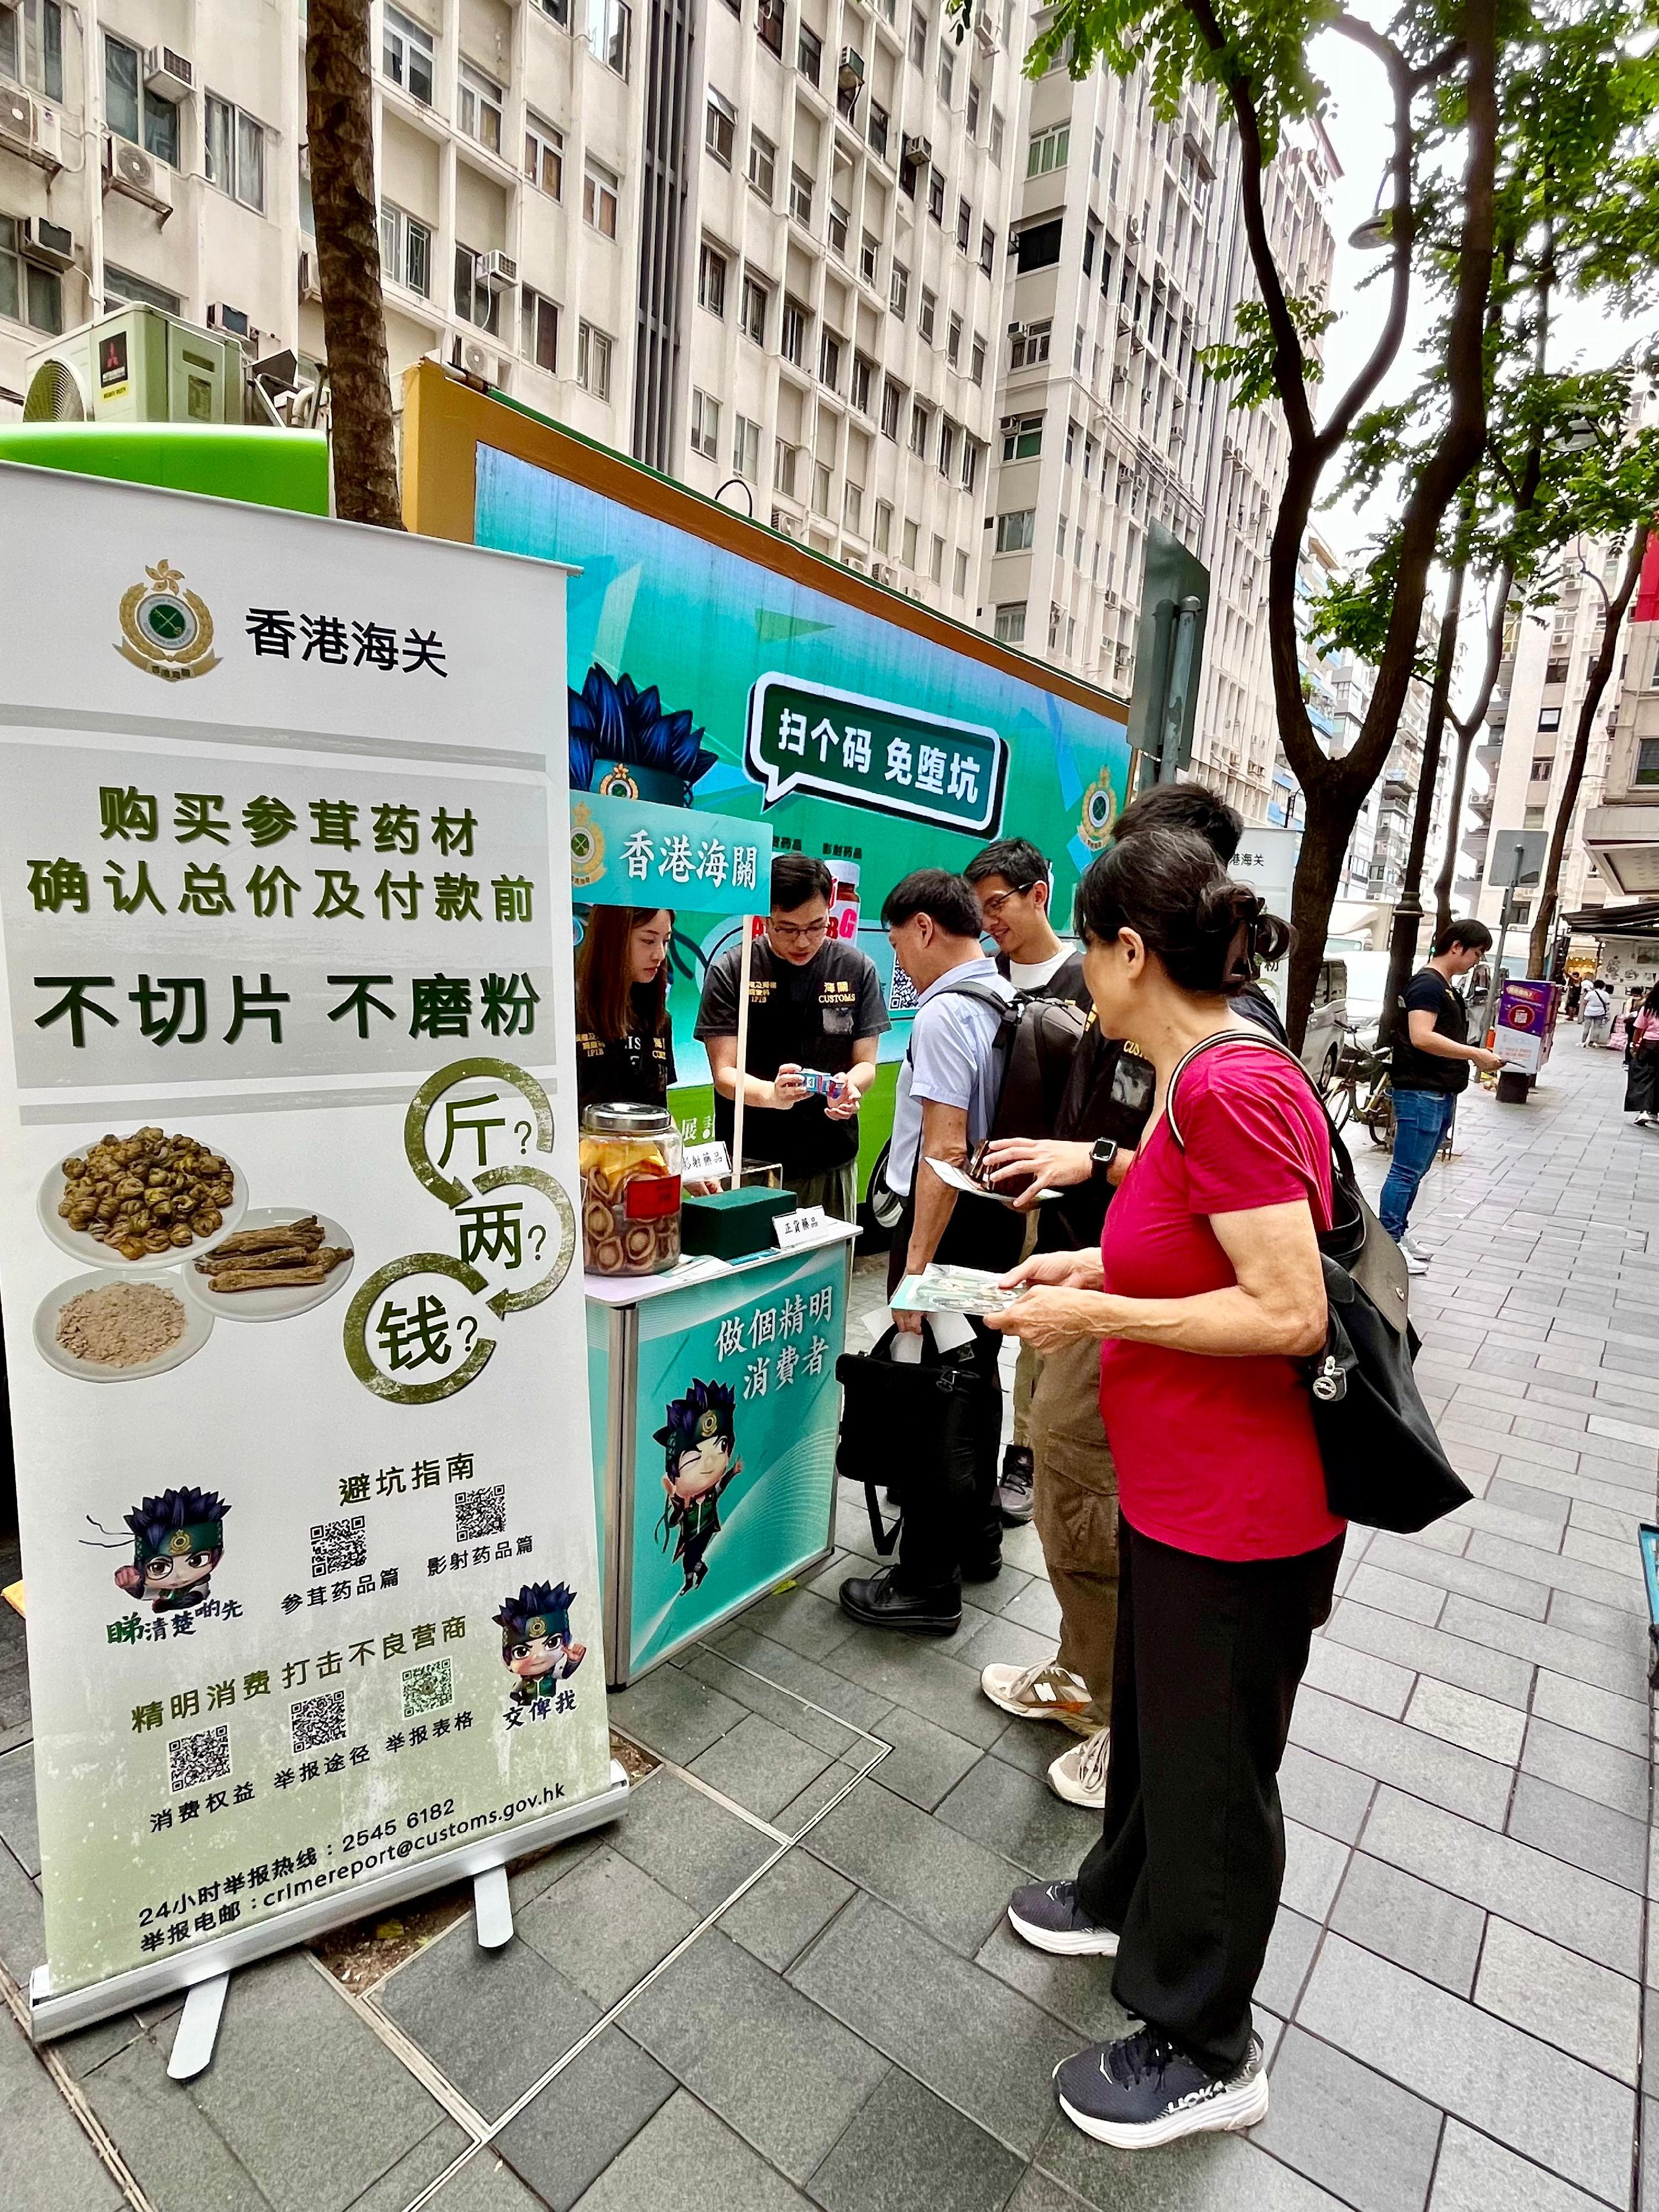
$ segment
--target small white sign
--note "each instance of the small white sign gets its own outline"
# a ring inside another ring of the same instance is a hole
[[[811,1206],[774,1217],[774,1227],[779,1248],[787,1249],[809,1243],[828,1226],[823,1206]]]
[[[727,1146],[717,1141],[686,1146],[684,1156],[683,1177],[685,1183],[692,1186],[725,1188],[730,1178],[730,1158]]]

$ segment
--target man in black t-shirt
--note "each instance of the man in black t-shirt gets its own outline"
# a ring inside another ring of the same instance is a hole
[[[781,853],[772,862],[768,929],[752,949],[745,1079],[744,1154],[750,1162],[781,1162],[784,1182],[801,1206],[822,1205],[828,1214],[849,1221],[855,1218],[859,1103],[876,1073],[878,1035],[891,1025],[877,969],[867,954],[829,933],[833,881],[827,866],[802,854]],[[715,1135],[730,1148],[733,1133],[741,940],[724,950],[710,964],[694,1034],[706,1043],[714,1086]],[[833,1097],[813,1091],[804,1079],[807,1070],[842,1079]]]
[[[1395,1025],[1391,1079],[1396,1125],[1392,1161],[1381,1195],[1378,1212],[1383,1226],[1400,1244],[1410,1273],[1425,1273],[1428,1261],[1405,1241],[1405,1228],[1414,1195],[1450,1124],[1457,1096],[1468,1086],[1471,1067],[1494,1073],[1503,1065],[1498,1055],[1468,1043],[1468,1008],[1451,982],[1474,969],[1492,942],[1491,930],[1476,920],[1453,921],[1436,939],[1431,959],[1412,979],[1403,1000],[1403,1021]]]

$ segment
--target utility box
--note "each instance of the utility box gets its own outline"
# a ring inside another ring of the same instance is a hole
[[[244,419],[245,353],[238,338],[226,332],[204,331],[142,302],[125,307],[36,349],[27,358],[25,422],[173,422],[193,424],[240,424]]]

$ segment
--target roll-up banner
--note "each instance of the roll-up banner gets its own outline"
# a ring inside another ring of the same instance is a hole
[[[1,466],[0,926],[7,1045],[0,1053],[0,1268],[21,1516],[48,1958],[33,1989],[36,2034],[53,2034],[613,1815],[624,1795],[608,1754],[577,1234],[563,592],[559,566],[266,509]]]

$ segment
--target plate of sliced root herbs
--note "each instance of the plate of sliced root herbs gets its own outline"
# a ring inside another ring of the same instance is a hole
[[[210,1245],[190,1259],[180,1274],[184,1288],[194,1304],[217,1317],[251,1322],[290,1319],[330,1299],[349,1280],[354,1256],[349,1235],[338,1223],[319,1213],[292,1206],[248,1209],[237,1231]]]
[[[106,1382],[129,1381],[159,1375],[190,1358],[212,1334],[213,1316],[180,1297],[181,1280],[176,1271],[155,1269],[149,1272],[98,1270],[75,1276],[50,1292],[36,1311],[33,1334],[40,1355],[62,1373],[87,1381]]]

